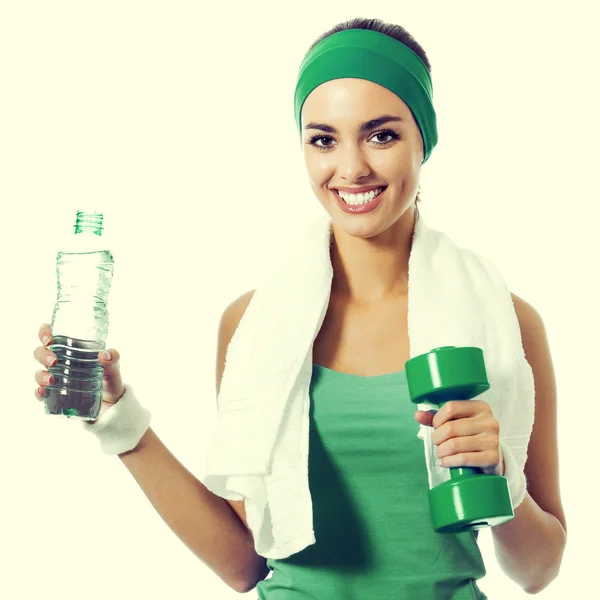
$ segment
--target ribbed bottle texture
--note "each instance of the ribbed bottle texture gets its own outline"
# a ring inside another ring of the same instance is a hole
[[[107,302],[114,269],[114,260],[111,252],[102,246],[102,214],[78,211],[76,220],[74,238],[69,251],[59,251],[56,260],[57,286],[57,297],[52,319],[53,342],[49,347],[58,358],[57,364],[47,370],[54,376],[54,382],[46,387],[44,401],[46,414],[89,420],[96,419],[100,410],[103,392],[103,368],[97,358],[98,352],[104,349],[108,331],[108,315]]]

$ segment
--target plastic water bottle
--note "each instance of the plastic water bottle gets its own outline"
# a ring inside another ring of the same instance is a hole
[[[102,233],[103,213],[78,211],[74,228],[75,233],[67,248],[58,251],[56,262],[57,274],[57,298],[53,314],[51,326],[53,340],[49,347],[58,359],[57,364],[47,370],[54,376],[54,383],[47,386],[44,398],[45,410],[47,414],[87,420],[96,420],[100,410],[103,393],[103,368],[97,358],[99,351],[104,350],[108,329],[108,317],[107,302],[114,269],[114,259],[110,251],[103,246]]]

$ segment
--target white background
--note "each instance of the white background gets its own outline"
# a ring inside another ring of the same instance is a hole
[[[1,349],[3,411],[0,418],[2,598],[17,600],[39,597],[73,599],[235,598],[239,597],[185,547],[159,517],[118,458],[102,455],[96,441],[75,422],[48,417],[34,397],[34,373],[40,366],[32,359],[40,323],[50,320],[56,295],[55,256],[62,237],[71,233],[77,207],[101,207],[116,263],[110,299],[109,345],[121,351],[123,375],[153,414],[153,427],[172,452],[199,478],[203,475],[205,451],[215,418],[215,357],[218,320],[224,307],[240,294],[259,285],[272,258],[280,256],[321,210],[309,188],[293,116],[293,92],[299,63],[311,42],[335,23],[356,16],[376,17],[405,26],[426,49],[432,64],[439,142],[422,174],[422,212],[430,226],[444,230],[459,243],[487,255],[499,266],[511,290],[537,307],[547,326],[558,382],[561,492],[568,520],[569,540],[560,576],[538,598],[590,598],[596,589],[598,523],[595,499],[598,419],[597,214],[598,112],[597,57],[600,50],[592,2],[509,2],[371,2],[305,0],[299,3],[221,2],[202,9],[199,2],[20,2],[0,8],[0,168],[3,343]],[[488,531],[479,536],[488,574],[479,584],[491,599],[530,597],[499,570]]]

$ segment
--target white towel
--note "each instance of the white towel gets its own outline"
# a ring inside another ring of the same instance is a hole
[[[327,215],[318,219],[290,255],[255,292],[230,342],[218,400],[217,422],[207,456],[204,483],[214,494],[229,500],[245,500],[246,518],[254,537],[256,553],[266,558],[283,559],[316,542],[313,527],[312,503],[308,483],[309,393],[313,362],[313,345],[328,308],[333,272],[330,258],[331,220]],[[491,389],[476,398],[488,402],[500,424],[501,449],[514,508],[521,503],[527,487],[523,471],[534,417],[534,392],[532,371],[524,356],[519,326],[509,290],[494,266],[480,255],[455,245],[446,234],[427,227],[421,215],[416,221],[409,263],[408,302],[408,328],[411,358],[442,346],[476,346],[482,348]],[[420,426],[415,420],[415,433],[423,439],[430,488],[449,479],[449,469],[435,466],[435,448],[431,442],[432,427]]]

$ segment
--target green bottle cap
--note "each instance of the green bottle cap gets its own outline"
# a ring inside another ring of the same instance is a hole
[[[77,211],[75,227],[75,234],[87,232],[90,232],[96,235],[101,236],[103,228],[102,225],[103,217],[103,213],[99,212],[95,212]]]

